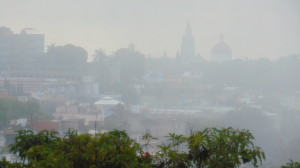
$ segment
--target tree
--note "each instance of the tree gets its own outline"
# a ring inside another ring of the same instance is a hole
[[[149,146],[151,141],[153,140],[157,140],[159,139],[153,136],[149,133],[148,132],[146,133],[142,136],[142,140],[144,141],[144,145],[142,145],[146,148],[146,152],[150,153],[149,152],[148,147]]]
[[[112,62],[114,64],[118,64],[119,66],[120,74],[120,78],[121,82],[126,84],[130,83],[134,83],[140,80],[142,80],[145,70],[145,59],[144,55],[138,52],[129,50],[130,49],[119,49],[115,54],[113,57]]]
[[[125,131],[114,130],[106,133],[101,133],[93,135],[87,134],[78,135],[76,131],[69,130],[63,138],[58,138],[56,132],[50,131],[44,131],[36,134],[29,130],[24,130],[20,131],[15,144],[10,146],[10,151],[19,156],[23,163],[16,163],[16,165],[22,165],[26,167],[65,168],[94,168],[98,167],[105,168],[165,168],[188,168],[192,167],[203,168],[217,168],[221,167],[232,168],[236,168],[243,163],[251,162],[255,166],[265,158],[263,153],[260,148],[254,145],[252,141],[254,139],[251,133],[245,130],[235,130],[231,128],[212,128],[201,131],[192,132],[191,136],[186,137],[172,133],[167,136],[168,140],[166,144],[156,146],[158,150],[155,155],[151,155],[147,152],[144,152],[140,145],[135,141],[129,137]],[[153,138],[149,133],[142,137],[148,144]],[[3,160],[0,163],[4,167],[10,168],[11,164]],[[187,143],[188,149],[184,150],[180,150],[179,146]]]
[[[38,102],[31,100],[26,102],[22,102],[15,98],[0,98],[0,128],[3,128],[7,126],[10,120],[14,120],[22,118],[33,119],[51,119],[52,116],[42,110]]]
[[[57,133],[53,131],[43,131],[37,134],[30,130],[18,130],[18,135],[15,140],[16,142],[9,147],[10,151],[11,152],[19,157],[24,164],[25,160],[29,161],[34,160],[42,160],[41,154],[36,152],[33,156],[32,151],[31,151],[33,147],[42,146],[46,146],[54,143],[60,140],[56,135]]]
[[[153,164],[157,167],[162,168],[188,168],[192,166],[192,161],[188,158],[188,154],[186,152],[182,151],[179,150],[179,146],[186,142],[186,137],[182,136],[183,135],[178,135],[174,133],[169,133],[168,137],[167,135],[167,140],[169,144],[157,145],[158,149],[159,149],[155,156],[153,160]]]
[[[192,133],[192,134],[188,139],[189,154],[197,168],[202,168],[207,166],[211,168],[225,167],[228,168],[235,168],[239,166],[243,163],[252,162],[253,166],[257,167],[258,160],[262,162],[265,158],[264,152],[261,151],[261,149],[253,144],[254,136],[247,130],[235,130],[230,127],[228,128],[223,128],[219,129],[215,128],[208,128],[201,131],[197,131]]]
[[[155,155],[153,159],[153,163],[154,167],[163,168],[188,168],[192,166],[192,163],[190,159],[188,159],[188,154],[182,151],[177,151],[172,149],[173,146],[170,144],[167,145],[163,144],[164,145],[159,145],[157,146],[159,150],[158,151]]]
[[[292,160],[291,160],[285,165],[280,167],[283,168],[300,168],[300,163],[299,162],[295,162]]]
[[[47,48],[46,57],[46,62],[52,64],[56,64],[63,65],[61,64],[74,65],[82,64],[86,63],[88,56],[87,52],[84,48],[77,46],[71,45],[73,44],[69,44],[62,46],[56,46],[53,44]]]
[[[1,36],[6,35],[12,35],[13,33],[10,28],[2,26],[1,28],[0,26],[0,34]]]
[[[95,50],[95,52],[92,59],[93,65],[95,68],[95,76],[98,78],[96,78],[101,85],[102,90],[106,90],[111,87],[110,85],[111,80],[111,76],[108,56],[106,55],[105,51],[100,48],[100,49]]]
[[[37,134],[36,134],[29,130],[18,131],[19,135],[16,139],[16,143],[10,146],[10,151],[18,156],[22,160],[23,164],[27,161],[26,166],[31,167],[61,168],[88,168],[92,167],[111,168],[118,168],[122,167],[127,168],[135,168],[144,167],[145,163],[138,153],[141,153],[141,149],[139,145],[127,135],[125,131],[114,130],[103,134],[97,134],[93,136],[89,134],[84,134],[78,135],[76,131],[69,130],[62,140],[56,136],[56,132],[50,131],[43,131]]]
[[[25,164],[14,162],[16,163],[12,163],[8,161],[7,161],[5,157],[3,157],[1,161],[0,159],[0,167],[3,168],[26,168],[26,165]]]
[[[105,51],[100,48],[101,49],[96,49],[94,54],[93,57],[93,62],[97,63],[102,64],[107,60],[107,55],[106,57]]]

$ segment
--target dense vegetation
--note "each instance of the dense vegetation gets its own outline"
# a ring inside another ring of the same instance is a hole
[[[14,120],[22,118],[32,119],[36,120],[37,119],[50,119],[51,115],[43,111],[40,106],[36,101],[31,101],[22,102],[20,101],[16,98],[0,98],[0,129],[4,128],[8,125],[10,120]]]
[[[52,131],[44,131],[36,134],[30,130],[22,130],[18,131],[19,135],[16,139],[16,143],[10,146],[10,151],[20,158],[18,163],[10,163],[3,159],[0,163],[1,167],[8,168],[12,167],[17,168],[41,167],[46,168],[93,168],[97,167],[102,168],[138,168],[142,167],[157,168],[187,168],[191,167],[204,168],[208,167],[213,168],[223,167],[232,168],[238,167],[244,163],[252,163],[255,167],[265,159],[264,154],[261,149],[253,144],[254,138],[250,132],[246,130],[235,130],[231,128],[212,128],[201,131],[197,131],[191,132],[191,135],[187,137],[170,133],[166,138],[168,139],[162,144],[157,146],[157,151],[150,152],[148,149],[152,141],[156,139],[149,134],[144,134],[143,139],[144,143],[141,145],[129,137],[125,131],[120,131],[116,130],[105,133],[92,135],[88,134],[78,134],[74,131],[68,131],[64,137],[58,137],[57,133]]]

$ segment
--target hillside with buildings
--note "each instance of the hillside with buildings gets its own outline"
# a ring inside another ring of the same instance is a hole
[[[110,131],[114,129],[126,130],[129,136],[138,142],[142,141],[142,136],[146,133],[150,133],[162,141],[168,133],[187,135],[193,130],[201,130],[208,127],[230,127],[248,129],[254,134],[257,143],[268,156],[265,164],[272,165],[278,165],[290,158],[295,159],[300,156],[299,143],[300,135],[289,130],[299,127],[300,107],[300,55],[285,56],[275,60],[263,59],[235,59],[234,52],[225,41],[222,34],[219,41],[211,50],[211,59],[207,60],[196,54],[193,32],[191,27],[188,23],[183,34],[181,46],[176,56],[169,57],[165,55],[161,57],[147,56],[130,44],[127,48],[122,48],[109,55],[101,49],[96,50],[89,62],[87,52],[84,48],[70,44],[60,46],[52,45],[45,47],[45,34],[33,34],[31,29],[24,29],[19,33],[15,33],[6,27],[0,27],[0,101],[1,131],[0,140],[1,149],[5,150],[8,145],[14,143],[15,131],[22,129],[28,129],[38,132],[44,130],[56,130],[61,136],[70,129],[76,130],[80,133],[93,133]],[[17,104],[20,108],[12,109],[17,114],[8,116],[11,112],[3,110],[10,107],[4,102],[14,101],[13,107]],[[18,111],[23,108],[23,113]]]

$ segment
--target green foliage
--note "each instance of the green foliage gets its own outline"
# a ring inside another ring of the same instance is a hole
[[[41,160],[41,154],[39,153],[32,154],[32,150],[34,150],[34,148],[38,148],[38,147],[50,145],[60,140],[56,135],[57,133],[53,131],[43,131],[37,134],[30,130],[21,130],[17,131],[19,135],[15,138],[16,142],[9,147],[11,152],[17,155],[22,161],[34,159],[35,160]]]
[[[154,167],[165,168],[187,168],[191,167],[192,163],[191,160],[188,159],[188,154],[182,151],[173,150],[172,147],[174,147],[174,146],[170,144],[168,145],[158,145],[158,148],[159,150],[155,155],[153,159],[153,163]]]
[[[0,101],[0,128],[3,127],[7,126],[10,120],[13,120],[21,118],[34,119],[49,119],[51,118],[50,114],[48,114],[42,111],[39,105],[36,101],[32,101],[22,102],[14,98],[1,98]]]
[[[158,151],[153,159],[153,164],[158,167],[171,168],[187,168],[191,166],[192,164],[191,160],[188,159],[188,155],[185,151],[180,151],[179,148],[182,144],[186,142],[186,138],[182,135],[178,135],[174,133],[169,133],[167,137],[167,142],[170,144],[166,145],[159,145],[157,146],[159,150]]]
[[[178,151],[180,145],[186,141],[186,137],[185,137],[182,135],[177,135],[174,133],[170,133],[168,134],[170,135],[166,136],[171,143],[171,146],[174,148],[172,149]]]
[[[16,143],[10,146],[10,151],[19,157],[22,163],[15,163],[17,168],[21,165],[25,167],[62,168],[148,168],[153,167],[162,168],[188,168],[192,167],[203,168],[216,168],[220,167],[235,168],[239,166],[243,163],[250,162],[255,166],[264,159],[264,154],[259,147],[255,146],[252,141],[254,139],[251,133],[245,130],[235,130],[231,128],[224,128],[220,129],[213,128],[200,131],[192,132],[192,135],[188,137],[171,133],[167,136],[166,144],[156,146],[158,150],[153,156],[149,153],[147,148],[151,140],[157,139],[148,133],[143,136],[144,144],[146,148],[146,152],[144,152],[140,145],[128,136],[125,131],[114,130],[107,133],[102,133],[93,135],[87,134],[77,134],[77,132],[69,130],[63,138],[58,138],[56,132],[50,131],[43,131],[36,134],[29,130],[24,130],[18,131],[19,134],[16,140]],[[8,163],[5,159],[0,162],[5,168],[9,168],[13,163]],[[186,144],[188,148],[181,150]]]
[[[58,64],[60,65],[64,64],[69,65],[75,65],[82,64],[86,63],[88,56],[87,52],[84,48],[77,46],[75,46],[71,44],[69,44],[62,46],[58,46],[52,45],[48,46],[45,59],[46,59],[47,63],[52,64]]]
[[[153,136],[149,133],[144,134],[142,137],[143,142],[144,140],[144,145],[142,145],[146,148],[146,152],[149,152],[148,147],[149,146],[151,141],[154,140],[159,140],[157,138]]]
[[[136,51],[132,51],[128,49],[118,49],[120,50],[116,51],[111,60],[111,66],[114,67],[118,67],[119,74],[120,80],[123,84],[131,84],[136,82],[137,81],[142,80],[143,76],[145,72],[145,66],[146,62],[145,57],[144,55]]]
[[[21,163],[16,163],[18,162],[14,163],[10,163],[9,160],[8,162],[4,156],[0,161],[0,167],[3,168],[26,168],[26,165],[25,165]]]
[[[10,151],[15,154],[21,159],[23,163],[26,161],[28,162],[27,166],[32,167],[61,168],[91,168],[89,167],[117,168],[122,167],[127,168],[142,167],[146,164],[142,158],[137,154],[141,152],[140,144],[138,144],[128,136],[126,132],[122,131],[114,130],[110,132],[93,136],[89,134],[84,134],[78,135],[77,132],[72,131],[68,131],[63,139],[61,139],[56,136],[56,132],[50,131],[44,131],[36,134],[29,130],[21,130],[23,131],[18,131],[19,135],[16,140],[16,143],[10,146]]]
[[[104,65],[105,60],[106,62],[107,57],[105,53],[105,51],[100,48],[101,49],[96,49],[95,52],[92,57],[93,57],[92,63],[93,62],[103,65]]]
[[[256,168],[258,164],[258,159],[261,163],[265,158],[264,154],[259,147],[255,146],[252,141],[254,138],[252,134],[247,130],[235,130],[229,127],[230,128],[223,128],[219,129],[215,128],[208,128],[202,131],[195,132],[189,137],[188,144],[189,142],[190,155],[196,166],[196,167],[201,168],[207,166],[212,168],[225,167],[230,168],[234,168],[238,167],[243,163],[251,162]]]
[[[292,160],[291,160],[285,165],[280,167],[283,168],[300,168],[300,163],[299,162],[295,162]]]

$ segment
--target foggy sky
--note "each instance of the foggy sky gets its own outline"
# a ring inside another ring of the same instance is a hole
[[[189,21],[195,37],[196,47],[196,52],[206,59],[210,58],[211,49],[218,41],[219,36],[222,32],[225,38],[225,41],[231,48],[233,52],[233,58],[243,58],[254,59],[260,57],[266,57],[272,59],[296,53],[300,53],[300,0],[200,0],[85,0],[0,0],[0,26],[6,26],[11,28],[15,32],[19,32],[22,28],[31,27],[36,29],[33,33],[42,33],[46,35],[46,45],[53,43],[57,45],[63,45],[69,43],[81,46],[88,50],[90,56],[96,48],[103,48],[108,54],[120,48],[127,47],[129,43],[134,43],[137,49],[143,53],[155,57],[161,57],[165,51],[168,56],[174,57],[176,53],[180,48],[181,39],[187,22]]]

